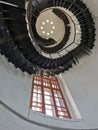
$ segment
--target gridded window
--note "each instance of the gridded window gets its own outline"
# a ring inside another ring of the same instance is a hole
[[[64,98],[62,94],[58,80],[56,76],[49,76],[49,77],[38,75],[34,75],[33,77],[32,90],[30,106],[31,109],[35,111],[43,113],[50,116],[53,116],[61,118],[71,118],[70,113],[67,106]]]

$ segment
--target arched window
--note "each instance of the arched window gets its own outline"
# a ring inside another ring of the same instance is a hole
[[[62,93],[58,80],[56,76],[51,76],[47,77],[49,76],[37,75],[33,75],[32,92],[31,97],[30,108],[35,111],[43,113],[47,115],[61,118],[71,118],[70,112],[69,111],[65,100]]]

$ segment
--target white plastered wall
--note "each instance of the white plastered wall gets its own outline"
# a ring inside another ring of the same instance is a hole
[[[81,114],[82,118],[81,120],[73,120],[75,119],[69,120],[60,120],[56,118],[49,117],[39,113],[33,112],[29,109],[30,96],[31,92],[32,81],[32,77],[29,76],[25,73],[24,75],[20,70],[16,70],[13,65],[8,63],[5,58],[0,56],[0,100],[2,101],[8,106],[13,109],[9,109],[4,106],[4,104],[0,106],[0,130],[18,130],[16,129],[23,130],[21,129],[28,130],[33,130],[31,129],[38,130],[43,130],[54,129],[58,130],[63,129],[68,129],[68,128],[73,130],[80,129],[91,129],[98,128],[98,43],[97,45],[98,37],[98,6],[98,0],[84,0],[87,4],[93,14],[93,15],[96,25],[97,33],[96,31],[97,36],[97,40],[96,40],[92,55],[85,61],[82,63],[76,66],[75,67],[64,74],[62,74],[64,80],[67,84],[78,108]]]

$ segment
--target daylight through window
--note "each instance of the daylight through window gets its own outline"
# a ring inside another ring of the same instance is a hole
[[[48,76],[50,77],[38,75],[33,75],[32,92],[31,97],[30,108],[35,111],[43,113],[47,115],[61,118],[71,118],[71,116],[66,103],[61,90],[60,87],[58,80],[56,76]]]

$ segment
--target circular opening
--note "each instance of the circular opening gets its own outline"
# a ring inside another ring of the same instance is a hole
[[[52,24],[53,24],[53,21],[49,22]]]
[[[46,20],[47,23],[49,23],[49,20]]]
[[[45,34],[45,31],[42,31],[43,34]]]
[[[53,34],[53,31],[51,31],[51,34]]]
[[[50,34],[51,33],[47,33],[48,37]]]
[[[55,29],[55,26],[52,26],[52,29]]]
[[[46,9],[41,12],[37,19],[36,24],[36,29],[39,36],[45,39],[49,39],[50,38],[54,40],[58,43],[60,43],[62,40],[64,36],[65,32],[64,23],[58,16],[53,13],[53,8],[48,8],[46,11]]]
[[[41,26],[41,29],[43,29],[43,26]]]
[[[42,22],[42,25],[45,25],[45,22]]]

